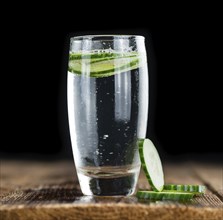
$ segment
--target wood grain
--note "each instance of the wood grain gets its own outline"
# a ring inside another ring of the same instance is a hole
[[[164,163],[165,179],[167,183],[204,184],[208,187],[207,193],[201,197],[196,197],[189,202],[182,202],[160,201],[154,202],[147,200],[138,200],[135,196],[127,197],[120,196],[114,197],[103,197],[83,196],[80,190],[75,171],[74,165],[72,161],[38,162],[8,161],[2,159],[0,169],[1,173],[0,178],[0,214],[1,220],[14,220],[42,219],[46,220],[57,219],[66,219],[70,220],[81,219],[148,219],[158,219],[162,220],[166,219],[189,220],[214,219],[219,220],[223,220],[222,181],[222,165],[212,165],[193,163]],[[147,188],[149,187],[144,175],[141,172],[138,184],[138,188]]]

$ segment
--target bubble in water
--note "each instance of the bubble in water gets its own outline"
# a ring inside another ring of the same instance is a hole
[[[125,130],[126,131],[131,127],[127,126]]]
[[[103,139],[106,139],[110,136],[106,134],[105,134],[103,137]]]
[[[114,154],[114,152],[109,152],[110,155]]]

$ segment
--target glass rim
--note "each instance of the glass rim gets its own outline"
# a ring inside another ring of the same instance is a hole
[[[70,38],[71,41],[75,41],[90,40],[98,41],[99,40],[103,41],[104,40],[112,40],[125,39],[129,39],[144,40],[145,38],[144,36],[140,35],[129,35],[113,34],[110,34],[106,35],[89,35],[75,36]]]

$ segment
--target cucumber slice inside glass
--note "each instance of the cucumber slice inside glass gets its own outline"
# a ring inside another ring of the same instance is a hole
[[[163,190],[164,182],[164,176],[161,161],[158,153],[154,145],[151,140],[147,139],[142,139],[141,141],[140,139],[138,143],[139,147],[139,153],[141,161],[142,167],[151,186],[153,190],[157,191],[161,191]]]
[[[184,184],[186,185],[180,184],[165,184],[163,189],[166,190],[174,190],[180,192],[189,192],[198,194],[203,193],[205,193],[206,187],[202,185],[188,185]]]
[[[99,53],[94,52],[96,53],[83,54],[77,53],[71,53],[69,58],[68,71],[74,73],[92,77],[104,77],[113,75],[122,72],[124,72],[132,70],[138,68],[140,63],[140,56],[136,52],[120,53],[113,53],[103,52]]]
[[[138,191],[136,195],[138,198],[143,199],[163,200],[189,200],[193,198],[194,194],[192,193],[187,192],[169,191],[158,192],[150,191]]]

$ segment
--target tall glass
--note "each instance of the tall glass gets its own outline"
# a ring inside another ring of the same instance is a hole
[[[71,37],[68,70],[68,110],[70,133],[75,164],[80,185],[83,194],[88,195],[130,195],[134,193],[140,169],[140,162],[138,151],[137,140],[140,138],[145,138],[147,125],[148,107],[148,74],[146,52],[144,42],[144,37],[140,36],[112,35],[103,35]]]

